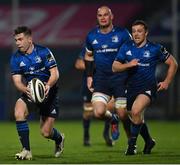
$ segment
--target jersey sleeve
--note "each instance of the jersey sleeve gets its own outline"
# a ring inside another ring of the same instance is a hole
[[[132,36],[131,35],[127,29],[124,29],[123,34],[123,43],[124,43],[128,41],[132,40]]]
[[[86,41],[85,46],[86,44],[85,48],[87,52],[92,52],[93,50],[90,38],[90,33],[89,33],[86,38]]]
[[[125,47],[126,47],[124,43],[119,50],[115,59],[115,61],[118,61],[122,63],[125,63],[126,59],[126,51]]]
[[[158,53],[159,57],[158,55],[160,62],[164,62],[169,58],[170,54],[166,49],[164,46],[160,45],[157,46],[159,46]]]
[[[12,75],[19,74],[23,74],[21,73],[20,64],[18,60],[15,56],[14,54],[11,58],[10,63],[10,67],[11,73]]]
[[[57,66],[57,65],[56,61],[52,52],[47,48],[46,51],[45,60],[45,64],[46,68],[50,69]]]

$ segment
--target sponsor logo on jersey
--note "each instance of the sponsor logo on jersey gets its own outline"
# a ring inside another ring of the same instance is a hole
[[[112,38],[112,42],[116,43],[119,42],[118,36],[113,36]]]
[[[26,64],[22,61],[21,60],[20,67],[26,66]]]
[[[150,63],[142,63],[138,62],[138,66],[149,67],[150,65]]]
[[[24,73],[25,75],[30,74],[38,73],[45,70],[47,68],[43,67],[42,68],[35,70],[35,68],[34,67],[30,67],[29,69],[30,71]]]
[[[105,49],[100,49],[95,52],[100,53],[113,52],[118,52],[118,48],[109,48]]]
[[[93,45],[98,44],[98,41],[95,39],[92,43]]]
[[[28,73],[33,74],[34,74],[35,67],[34,69],[34,67],[30,67],[29,70],[31,71]]]
[[[126,55],[132,56],[131,50],[128,50],[126,53]]]

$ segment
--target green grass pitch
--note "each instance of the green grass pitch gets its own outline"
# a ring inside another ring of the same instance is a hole
[[[0,122],[0,128],[1,132],[0,137],[0,163],[3,164],[57,164],[121,164],[161,164],[176,164],[180,163],[180,122],[150,121],[147,122],[149,126],[152,135],[155,139],[157,144],[153,150],[151,155],[142,155],[142,151],[144,144],[142,138],[139,136],[137,144],[138,146],[138,154],[133,156],[125,156],[124,153],[126,149],[127,145],[126,137],[121,124],[120,126],[121,134],[120,139],[117,140],[114,147],[110,147],[106,146],[104,141],[102,137],[103,123],[102,121],[93,120],[91,126],[91,147],[84,147],[82,144],[82,126],[81,121],[62,121],[56,122],[56,127],[65,133],[65,148],[63,153],[60,158],[53,158],[54,143],[45,139],[40,135],[39,126],[39,122],[29,122],[30,129],[30,133],[31,147],[33,155],[33,160],[29,161],[19,161],[14,158],[15,153],[19,151],[21,147],[18,140],[15,123],[11,122]]]

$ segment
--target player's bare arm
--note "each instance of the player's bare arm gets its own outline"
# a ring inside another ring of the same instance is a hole
[[[50,88],[56,83],[59,78],[59,72],[57,67],[54,67],[49,70],[50,72],[50,76],[48,81],[45,86],[46,94],[47,95],[49,91]]]
[[[137,59],[133,59],[133,60],[127,63],[122,63],[118,61],[114,61],[112,67],[112,71],[115,72],[119,72],[124,71],[130,68],[138,65],[138,60]]]
[[[85,70],[85,64],[83,59],[79,58],[78,58],[75,63],[75,68],[79,70]]]
[[[93,91],[93,86],[92,88],[93,81],[93,77],[92,79],[93,75],[94,67],[94,62],[93,53],[91,52],[86,51],[85,56],[85,64],[87,76],[87,84],[88,88],[92,93]]]
[[[87,61],[94,61],[93,53],[90,51],[86,51],[84,59]]]
[[[163,82],[159,82],[158,85],[158,91],[163,90],[167,90],[169,86],[169,85],[172,81],[177,71],[178,65],[175,59],[171,54],[170,57],[166,60],[165,64],[169,65],[168,66],[167,74],[165,80]]]
[[[12,76],[13,82],[16,88],[20,91],[24,93],[30,98],[31,98],[30,90],[29,89],[22,81],[22,75],[17,74]]]

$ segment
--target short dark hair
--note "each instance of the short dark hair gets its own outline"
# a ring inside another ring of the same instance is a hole
[[[29,35],[29,37],[32,33],[31,29],[26,26],[18,26],[14,31],[14,35],[21,34],[19,33],[24,33],[25,35]]]
[[[148,26],[146,22],[142,20],[135,20],[132,24],[132,26],[139,25],[143,25],[146,32],[147,30],[148,32]]]

